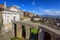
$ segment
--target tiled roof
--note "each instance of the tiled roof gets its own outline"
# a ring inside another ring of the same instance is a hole
[[[2,4],[0,4],[0,8],[3,8],[5,6]]]

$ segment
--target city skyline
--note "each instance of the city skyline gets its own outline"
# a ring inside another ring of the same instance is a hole
[[[60,0],[5,0],[7,4],[8,8],[9,7],[13,5],[15,5],[21,10],[34,13],[37,14],[42,15],[46,14],[45,15],[47,14],[52,15],[60,15]],[[0,4],[4,4],[4,0],[0,0]]]

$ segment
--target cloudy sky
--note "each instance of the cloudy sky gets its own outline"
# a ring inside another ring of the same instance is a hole
[[[30,12],[41,15],[48,15],[46,14],[53,15],[60,15],[60,0],[5,0],[7,4],[7,6],[11,6],[14,5],[19,6],[17,7],[21,10]],[[0,4],[4,4],[4,0],[0,0]]]

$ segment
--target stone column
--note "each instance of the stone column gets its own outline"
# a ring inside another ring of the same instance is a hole
[[[15,36],[14,33],[14,24],[12,22],[12,35],[13,33],[12,38]]]
[[[56,35],[55,37],[52,33],[51,35],[51,40],[56,40]]]
[[[55,37],[54,40],[60,40],[60,37]]]
[[[57,37],[54,39],[59,40],[60,40],[60,37]]]
[[[30,36],[30,29],[27,25],[25,29],[26,29],[26,39],[28,39],[29,40]]]
[[[39,28],[38,39],[39,40],[44,40],[44,32],[42,28]]]
[[[55,40],[53,35],[52,37],[51,35],[51,40]]]
[[[16,33],[17,31],[17,36],[18,38],[22,38],[22,27],[19,22],[18,24],[17,22],[17,28]]]

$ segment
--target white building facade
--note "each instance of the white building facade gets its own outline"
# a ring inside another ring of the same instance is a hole
[[[12,7],[8,10],[4,10],[2,15],[3,17],[3,24],[11,23],[13,21],[20,21],[20,14],[17,10],[17,9]]]
[[[14,27],[12,26],[12,21],[16,21],[17,22],[20,21],[20,12],[18,12],[18,8],[16,6],[13,6],[9,8],[6,8],[6,5],[5,5],[5,9],[2,12],[3,25],[5,26],[2,29],[3,34],[7,32],[10,30]],[[5,3],[6,4],[6,3]],[[4,31],[4,32],[3,31]]]

